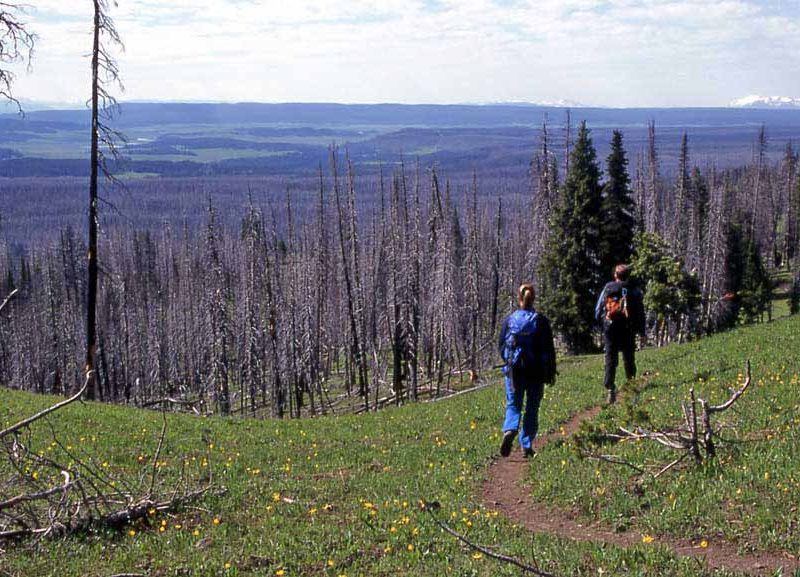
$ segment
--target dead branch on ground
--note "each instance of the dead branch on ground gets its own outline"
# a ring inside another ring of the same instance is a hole
[[[630,429],[619,427],[619,433],[603,435],[607,438],[619,441],[636,441],[645,440],[654,442],[672,450],[680,451],[681,455],[667,464],[659,464],[655,473],[615,456],[603,455],[582,451],[582,456],[600,461],[628,466],[643,474],[650,474],[654,479],[659,477],[691,456],[696,463],[715,459],[717,452],[717,442],[720,438],[719,433],[724,428],[724,424],[717,425],[712,422],[712,415],[716,415],[728,410],[741,398],[752,382],[751,367],[749,359],[746,363],[746,378],[741,386],[731,392],[729,398],[721,404],[713,405],[705,399],[697,397],[693,387],[689,392],[689,400],[682,403],[683,423],[673,428],[658,430],[651,430],[640,427]]]
[[[174,479],[166,479],[161,460],[167,437],[167,415],[165,410],[155,452],[150,459],[140,458],[142,469],[137,478],[129,473],[116,473],[102,457],[74,447],[61,439],[50,419],[53,414],[79,399],[85,392],[92,376],[88,374],[85,383],[76,394],[16,423],[0,432],[0,542],[19,539],[64,536],[100,528],[119,529],[135,521],[184,507],[211,493],[219,494],[225,491],[214,486],[209,471],[196,476],[187,471],[185,463]],[[40,423],[49,426],[50,438],[45,436],[45,431],[33,429]]]
[[[464,544],[469,548],[496,560],[510,564],[520,569],[524,572],[543,577],[555,577],[555,575],[544,571],[536,567],[527,564],[513,557],[498,553],[487,547],[472,542],[464,535],[454,530],[436,516],[436,511],[440,509],[440,504],[437,502],[420,501],[420,510],[428,513],[434,522],[438,527]]]

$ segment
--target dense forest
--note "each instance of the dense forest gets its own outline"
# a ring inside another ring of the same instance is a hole
[[[614,263],[630,261],[645,292],[650,332],[659,345],[770,317],[774,274],[781,269],[797,271],[800,201],[796,154],[789,143],[780,162],[768,160],[768,134],[755,132],[753,160],[744,167],[725,169],[692,163],[691,141],[684,135],[677,170],[661,172],[656,124],[650,125],[648,145],[629,160],[622,133],[615,131],[608,158],[600,160],[585,122],[579,128],[542,126],[527,180],[490,190],[479,179],[450,181],[434,168],[412,163],[393,165],[374,175],[360,177],[344,152],[331,148],[330,163],[308,189],[264,197],[242,188],[238,210],[221,215],[213,196],[206,190],[203,218],[138,227],[123,221],[105,227],[100,236],[99,261],[97,384],[90,393],[101,400],[145,405],[167,398],[193,411],[297,416],[347,410],[369,410],[391,403],[442,395],[468,385],[496,362],[494,341],[499,323],[513,305],[513,291],[521,281],[534,280],[540,293],[539,306],[553,320],[564,352],[586,352],[597,348],[591,308]],[[86,306],[86,245],[79,228],[63,227],[20,243],[4,236],[0,270],[5,296],[18,290],[0,318],[0,382],[14,388],[64,395],[82,383]],[[113,216],[113,205],[100,207]],[[800,290],[795,271],[794,295]]]

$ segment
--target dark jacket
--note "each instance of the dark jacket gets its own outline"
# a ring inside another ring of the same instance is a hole
[[[533,329],[530,342],[532,356],[536,358],[536,369],[534,373],[525,375],[525,379],[540,383],[555,383],[556,367],[556,356],[552,331],[549,320],[546,316],[533,310],[529,311],[520,309],[510,314],[504,321],[501,327],[498,342],[498,351],[505,364],[509,361],[507,357],[509,351],[508,340],[510,327],[521,322],[524,317],[530,313],[534,313]],[[504,369],[504,373],[508,375],[508,365]]]
[[[628,313],[628,318],[622,322],[626,324],[625,328],[641,335],[646,334],[646,318],[643,303],[643,297],[641,291],[635,286],[627,282],[612,281],[606,284],[598,298],[595,308],[595,319],[600,322],[606,330],[611,323],[605,319],[606,311],[606,297],[621,298],[625,289],[626,297]]]

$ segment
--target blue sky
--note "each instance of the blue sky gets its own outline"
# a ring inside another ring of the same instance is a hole
[[[606,106],[724,106],[737,97],[753,94],[800,97],[800,0],[345,0],[121,0],[111,11],[126,47],[118,56],[126,89],[123,100],[366,102],[445,103],[515,101],[552,102],[563,100]],[[26,99],[82,103],[87,97],[91,14],[90,0],[31,0],[26,20],[40,38],[31,74],[19,69],[16,93]]]

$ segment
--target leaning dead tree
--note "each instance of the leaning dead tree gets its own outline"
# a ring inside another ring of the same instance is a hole
[[[665,465],[659,466],[657,472],[651,475],[656,479],[689,457],[697,463],[715,459],[717,452],[717,441],[722,427],[712,422],[713,418],[731,408],[741,397],[749,387],[752,381],[750,362],[746,362],[746,375],[743,385],[731,392],[729,398],[723,403],[714,405],[705,399],[697,396],[693,388],[690,389],[689,400],[682,402],[683,422],[676,427],[659,430],[651,430],[641,427],[630,429],[620,427],[618,433],[605,435],[606,438],[617,441],[636,441],[643,440],[652,441],[679,453],[678,457]],[[584,456],[609,463],[627,466],[643,474],[651,472],[646,468],[627,461],[615,455],[603,455],[584,452]]]
[[[88,375],[82,387],[72,396],[55,404],[0,431],[0,541],[63,536],[99,528],[121,529],[132,522],[185,506],[210,492],[219,492],[207,467],[199,467],[195,475],[185,466],[175,478],[167,479],[163,472],[163,454],[167,430],[167,414],[163,413],[163,424],[151,456],[147,458],[142,454],[134,471],[116,474],[102,456],[74,446],[76,442],[63,440],[48,418],[82,398],[93,377]],[[205,457],[200,462],[209,463]]]
[[[12,87],[15,77],[10,67],[17,64],[30,65],[36,40],[36,36],[28,30],[27,25],[20,19],[24,9],[21,4],[0,2],[0,97],[8,100],[15,104],[20,112],[22,111],[19,101],[13,96]]]

